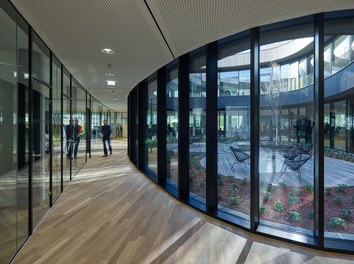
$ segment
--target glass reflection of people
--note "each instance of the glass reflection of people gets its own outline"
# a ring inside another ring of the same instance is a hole
[[[111,139],[112,133],[112,127],[108,124],[108,120],[104,120],[104,124],[101,128],[102,138],[104,154],[103,158],[108,156],[108,153],[106,143],[108,146],[108,148],[110,152],[110,155],[112,155]]]
[[[69,119],[69,124],[65,126],[66,148],[66,155],[67,159],[71,159],[72,155],[73,143],[73,135],[74,121],[73,119]]]
[[[81,138],[80,138],[82,131],[82,127],[83,126],[79,125],[79,120],[77,119],[75,119],[75,121],[73,133],[74,152],[74,159],[78,159],[77,158],[78,149],[80,141]]]

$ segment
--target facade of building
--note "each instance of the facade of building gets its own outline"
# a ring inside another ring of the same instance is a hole
[[[353,252],[354,244],[354,158],[353,154],[354,124],[354,96],[354,17],[352,10],[318,14],[251,29],[206,45],[182,56],[160,69],[144,80],[130,93],[128,110],[129,122],[129,143],[128,154],[137,167],[170,193],[185,203],[209,215],[257,233],[320,249]]]

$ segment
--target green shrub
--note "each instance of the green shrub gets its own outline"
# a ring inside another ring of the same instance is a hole
[[[296,197],[291,193],[289,193],[287,197],[288,197],[288,205],[291,206],[294,204],[295,204],[296,200]]]
[[[338,184],[337,187],[337,191],[343,193],[346,191],[347,185],[345,184]]]
[[[329,224],[330,227],[339,227],[343,229],[347,226],[347,222],[343,219],[339,217],[334,217],[330,219]]]
[[[193,174],[189,176],[189,180],[191,184],[196,177],[195,174]]]
[[[265,191],[264,194],[264,199],[266,200],[270,200],[271,198],[271,192]]]
[[[310,210],[309,212],[308,210],[307,216],[310,218],[314,218],[314,214],[315,216],[314,210]]]
[[[278,182],[279,189],[280,188],[284,189],[287,185],[284,183],[284,182],[283,180],[282,182]]]
[[[302,193],[301,189],[294,189],[292,192],[293,194],[298,196],[302,195]]]
[[[262,214],[265,212],[266,206],[263,204],[262,204],[259,209],[259,213]]]
[[[313,186],[309,184],[305,184],[304,187],[307,191],[313,193],[314,191],[314,187]]]
[[[218,178],[218,185],[224,185],[224,181],[221,177],[219,180]]]
[[[237,188],[230,188],[228,191],[229,194],[232,195],[237,195],[239,193],[239,189]]]
[[[274,203],[274,207],[276,211],[283,211],[284,209],[283,205],[281,201],[278,201]]]
[[[341,208],[340,213],[342,217],[343,218],[348,220],[351,219],[351,216],[354,210],[352,209],[342,209]]]
[[[230,204],[235,205],[239,204],[239,196],[233,195],[229,197]]]
[[[295,221],[299,220],[300,216],[300,214],[298,212],[294,211],[290,211],[288,214],[289,219],[294,222]]]
[[[341,195],[337,195],[333,197],[332,200],[335,204],[342,204],[343,198]]]
[[[237,183],[235,182],[232,183],[232,188],[237,189]]]

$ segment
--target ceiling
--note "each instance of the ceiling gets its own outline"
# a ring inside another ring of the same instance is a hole
[[[127,111],[127,97],[130,91],[141,81],[161,67],[181,55],[205,44],[253,27],[320,12],[354,8],[354,0],[197,0],[10,0],[74,77],[97,99],[109,107],[117,111]],[[109,55],[101,53],[102,48],[112,48],[115,54]],[[107,86],[106,80],[116,80],[115,88]],[[106,76],[107,72],[115,75],[111,77]],[[114,97],[119,98],[117,103]]]

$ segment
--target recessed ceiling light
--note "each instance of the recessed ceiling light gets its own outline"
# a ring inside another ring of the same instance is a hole
[[[114,51],[111,49],[107,48],[103,48],[102,50],[101,48],[101,52],[105,54],[114,54]]]
[[[110,86],[115,86],[116,82],[117,81],[107,80],[107,85]]]

